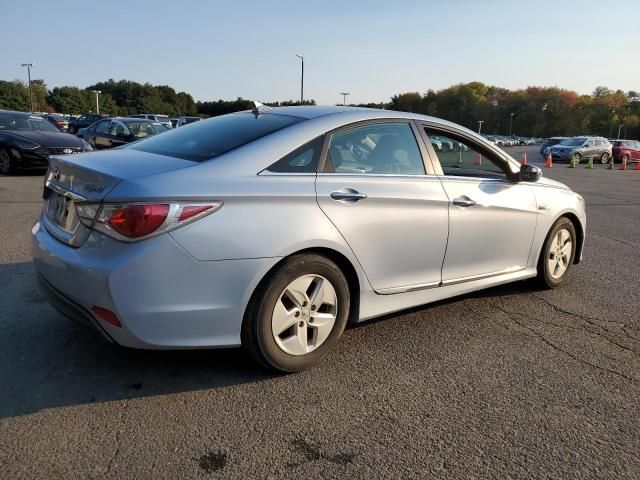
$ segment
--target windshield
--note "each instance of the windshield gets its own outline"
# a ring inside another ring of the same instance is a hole
[[[563,140],[559,142],[559,145],[570,146],[580,146],[584,144],[586,140],[587,139],[583,138],[577,137],[579,138],[571,138]]]
[[[0,113],[0,130],[29,130],[52,131],[59,132],[59,130],[46,120],[40,117],[31,115]]]
[[[188,128],[180,128],[171,130],[161,135],[142,140],[125,147],[136,150],[181,158],[194,161],[205,161],[219,156],[279,130],[303,121],[303,118],[274,114],[262,114],[257,117],[248,111],[215,117],[210,119],[197,122]]]

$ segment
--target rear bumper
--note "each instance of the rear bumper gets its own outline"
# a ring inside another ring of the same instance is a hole
[[[98,332],[106,341],[113,342],[113,340],[100,325],[100,323],[82,306],[76,303],[64,295],[47,282],[41,274],[36,274],[38,290],[56,310],[67,318],[75,322],[92,328]]]
[[[54,238],[41,223],[37,221],[32,230],[32,258],[45,294],[54,307],[70,318],[94,325],[111,340],[123,346],[146,349],[178,349],[240,346],[240,332],[245,309],[251,294],[260,280],[279,258],[213,261],[198,261],[190,255],[169,235],[163,235],[140,242],[129,244],[118,242],[94,231],[81,248],[70,247]],[[123,326],[117,327],[89,313],[92,306],[108,309],[116,314]]]

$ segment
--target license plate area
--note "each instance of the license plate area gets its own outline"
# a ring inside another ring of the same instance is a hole
[[[47,197],[47,218],[58,227],[68,233],[73,233],[77,226],[75,221],[75,206],[73,200],[65,195],[55,192],[51,192]]]

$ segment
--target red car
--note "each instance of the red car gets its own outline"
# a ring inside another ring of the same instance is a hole
[[[613,142],[612,154],[615,162],[620,163],[626,159],[627,162],[640,162],[640,142],[632,140],[617,140]]]

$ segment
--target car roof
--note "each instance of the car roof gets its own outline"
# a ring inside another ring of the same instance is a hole
[[[30,116],[34,114],[32,114],[27,112],[16,111],[0,109],[0,114],[17,114],[26,116]]]

